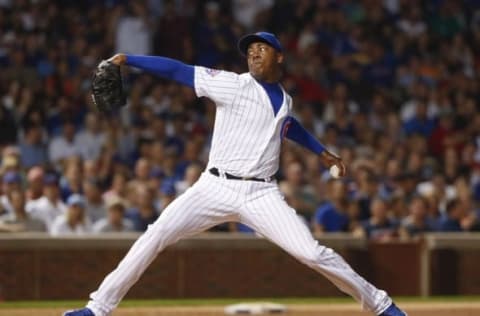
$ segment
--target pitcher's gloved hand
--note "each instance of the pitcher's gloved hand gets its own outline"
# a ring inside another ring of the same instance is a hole
[[[97,67],[93,76],[92,83],[92,98],[97,110],[101,113],[108,114],[114,112],[126,104],[126,97],[124,92],[122,79],[120,71],[120,66],[109,60],[103,60]]]

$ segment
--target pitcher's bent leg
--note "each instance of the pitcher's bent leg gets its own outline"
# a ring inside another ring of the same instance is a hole
[[[124,296],[140,277],[149,265],[162,250],[169,245],[188,235],[203,231],[224,220],[219,215],[209,211],[206,205],[209,201],[197,191],[192,188],[174,201],[165,209],[157,221],[148,227],[147,231],[136,241],[127,254],[114,271],[111,272],[104,280],[97,291],[93,292],[90,297],[91,299],[87,305],[97,316],[108,316],[119,303]]]
[[[296,214],[295,210],[288,206],[279,192],[275,189],[259,198],[249,202],[241,212],[241,221],[281,247],[300,261],[323,275],[336,285],[339,289],[348,294],[360,302],[363,308],[379,315],[390,305],[392,301],[385,291],[379,290],[360,276],[333,250],[320,245],[313,237],[309,229]]]

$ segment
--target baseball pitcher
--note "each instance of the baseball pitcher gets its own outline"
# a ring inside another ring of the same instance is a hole
[[[208,165],[198,181],[168,206],[161,215],[134,244],[117,268],[107,276],[96,291],[91,294],[90,300],[85,308],[67,312],[64,316],[105,316],[111,313],[157,255],[166,247],[185,237],[204,231],[215,225],[228,221],[235,221],[244,223],[279,246],[300,261],[326,277],[341,290],[355,298],[364,309],[376,315],[389,316],[406,316],[395,304],[385,291],[379,290],[356,273],[336,252],[319,244],[313,237],[308,228],[285,201],[273,176],[279,167],[280,146],[284,137],[296,142],[319,155],[322,162],[326,167],[336,166],[340,171],[338,176],[345,176],[346,169],[341,158],[328,151],[291,116],[292,100],[279,83],[282,73],[281,68],[284,58],[281,45],[275,35],[264,31],[244,36],[238,43],[239,50],[247,59],[249,72],[242,74],[190,65],[169,58],[118,54],[100,64],[93,82],[93,98],[100,111],[111,112],[126,102],[121,88],[120,65],[129,65],[193,88],[198,97],[208,97],[216,103],[216,116]]]

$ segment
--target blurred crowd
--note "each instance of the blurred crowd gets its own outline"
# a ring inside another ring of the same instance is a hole
[[[480,68],[480,3],[476,1],[437,0],[427,1],[391,0],[302,0],[298,1],[248,0],[217,1],[167,0],[119,1],[113,0],[0,0],[0,138],[1,162],[0,231],[46,231],[54,235],[133,231],[144,231],[171,201],[195,182],[206,166],[215,111],[212,101],[196,98],[193,90],[126,67],[123,74],[129,102],[117,115],[101,117],[95,111],[90,98],[91,72],[100,61],[118,52],[172,57],[188,63],[238,72],[247,71],[246,62],[237,51],[236,44],[239,37],[251,31],[266,30],[276,33],[285,48],[285,74],[282,84],[294,99],[294,115],[331,150],[341,155],[348,168],[348,176],[341,180],[332,179],[314,154],[288,141],[284,142],[277,179],[286,199],[317,235],[329,232],[347,232],[377,240],[416,238],[429,231],[455,232],[480,230],[480,88],[477,72]],[[249,227],[228,222],[211,230],[250,232]]]

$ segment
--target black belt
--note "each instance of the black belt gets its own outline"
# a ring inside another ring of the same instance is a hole
[[[266,178],[246,177],[241,177],[233,175],[228,173],[224,173],[226,179],[241,180],[253,181],[264,182],[269,182],[273,179],[272,177]],[[216,176],[219,177],[221,176],[219,171],[218,168],[214,167],[208,170],[211,174]]]

